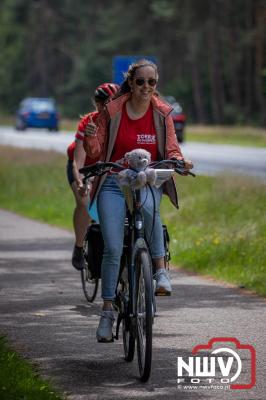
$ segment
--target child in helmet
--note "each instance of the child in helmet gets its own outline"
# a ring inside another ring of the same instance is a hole
[[[75,235],[75,243],[72,258],[72,266],[78,270],[82,270],[84,268],[85,264],[83,252],[83,240],[88,226],[93,216],[88,214],[87,208],[89,200],[89,193],[88,188],[83,185],[82,176],[79,172],[79,169],[87,165],[95,163],[98,159],[92,159],[87,156],[83,147],[84,133],[87,125],[92,122],[97,124],[97,119],[100,112],[104,107],[107,100],[115,94],[118,90],[119,86],[112,83],[103,83],[96,88],[94,95],[95,106],[96,110],[85,115],[79,123],[75,137],[75,139],[69,146],[67,150],[68,157],[67,168],[67,175],[68,181],[74,195],[76,204],[73,215],[73,223]]]

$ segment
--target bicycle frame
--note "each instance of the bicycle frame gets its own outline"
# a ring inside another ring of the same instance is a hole
[[[134,261],[135,257],[135,253],[134,249],[141,248],[145,248],[149,254],[149,251],[145,241],[144,224],[144,220],[141,209],[141,195],[140,189],[131,190],[132,200],[132,208],[127,206],[127,213],[129,228],[129,241],[126,252],[127,261],[126,266],[123,266],[120,270],[117,286],[118,287],[124,268],[127,268],[127,272],[129,288],[129,306],[128,315],[131,319],[132,325],[130,326],[134,328],[133,335],[136,336],[135,327],[135,318],[137,314],[135,294],[136,292],[134,285],[136,281],[135,276],[136,273]],[[116,334],[115,338],[118,339],[119,327],[121,320],[121,318],[117,325]]]

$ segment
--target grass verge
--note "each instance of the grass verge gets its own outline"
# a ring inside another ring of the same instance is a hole
[[[215,126],[187,125],[185,132],[185,137],[186,141],[204,142],[208,143],[219,144],[227,144],[245,146],[262,147],[266,147],[266,129],[247,126]]]
[[[192,271],[213,276],[253,290],[262,295],[266,296],[266,258],[265,247],[266,225],[265,207],[266,201],[266,186],[253,178],[225,176],[214,177],[177,177],[177,185],[180,197],[180,211],[176,211],[165,198],[162,205],[162,216],[170,231],[172,259],[174,264]],[[0,147],[0,207],[55,225],[71,229],[74,200],[66,180],[65,171],[66,160],[64,156],[51,152],[24,150],[4,147]]]
[[[55,152],[50,152],[26,149],[18,149],[10,147],[0,146],[0,207],[16,212],[22,215],[55,225],[70,229],[72,228],[72,217],[74,202],[73,196],[68,184],[66,177],[66,157]]]
[[[164,200],[162,207],[162,214],[170,232],[172,240],[171,246],[173,263],[191,271],[212,276],[255,291],[262,295],[266,296],[266,259],[265,250],[266,228],[265,208],[266,196],[266,187],[260,182],[250,178],[229,176],[203,177],[199,176],[194,179],[177,177],[177,185],[180,189],[180,211],[176,212],[169,204],[169,200]]]
[[[5,337],[0,337],[0,398],[3,400],[38,400],[59,400],[64,398],[54,391],[48,382],[41,379],[31,365],[24,360],[8,347],[4,338]]]

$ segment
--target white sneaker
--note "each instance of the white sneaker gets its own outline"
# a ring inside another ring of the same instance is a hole
[[[114,311],[102,311],[100,321],[97,329],[96,336],[98,342],[112,342],[113,340],[112,328],[114,323],[115,319],[113,312]]]
[[[171,285],[169,276],[166,270],[167,269],[161,268],[156,272],[155,276],[156,282],[155,295],[160,296],[167,296],[171,295]]]

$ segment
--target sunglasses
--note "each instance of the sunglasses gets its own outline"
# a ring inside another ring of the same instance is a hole
[[[149,85],[149,86],[153,86],[152,87],[156,85],[157,83],[157,79],[153,78],[146,79],[142,78],[136,78],[135,81],[138,86],[143,86],[146,81]]]

